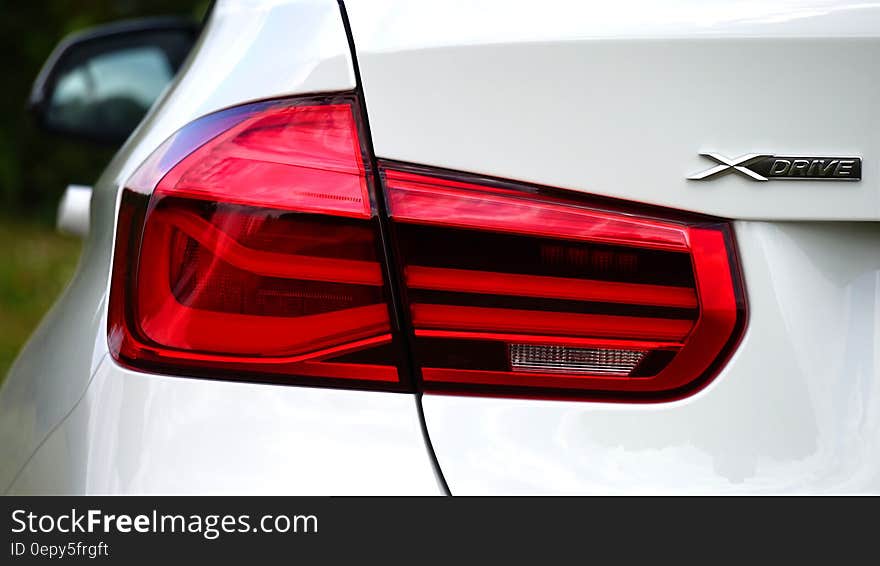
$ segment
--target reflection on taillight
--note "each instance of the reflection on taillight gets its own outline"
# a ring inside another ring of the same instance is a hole
[[[376,213],[373,207],[353,96],[264,103],[211,115],[188,126],[165,143],[133,176],[122,196],[114,269],[109,325],[111,351],[118,361],[131,367],[221,377],[396,388],[400,385],[387,287],[384,279]]]
[[[700,219],[669,219],[586,200],[582,196],[387,162],[381,171],[410,315],[415,356],[425,391],[558,397],[656,399],[678,395],[704,382],[741,332],[744,310],[728,224]]]

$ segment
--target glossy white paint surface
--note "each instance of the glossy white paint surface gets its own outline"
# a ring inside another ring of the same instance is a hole
[[[94,188],[90,230],[79,268],[71,284],[25,348],[0,391],[0,492],[5,492],[16,477],[14,492],[91,493],[161,492],[366,493],[438,493],[439,489],[423,439],[414,396],[214,382],[140,374],[122,370],[107,357],[105,302],[120,186],[149,154],[174,131],[205,113],[258,99],[315,92],[352,90],[355,86],[350,53],[336,0],[220,1],[178,81],[168,91],[114,159]]]
[[[442,494],[418,424],[416,402],[412,395],[251,384],[149,376],[121,369],[105,358],[83,399],[61,426],[50,435],[9,492],[14,493],[142,493],[187,494],[197,493],[330,495],[351,494]]]
[[[876,36],[880,25],[880,6],[877,2],[845,0],[673,0],[665,2],[650,0],[619,0],[615,2],[596,0],[544,0],[540,2],[500,0],[344,0],[345,5],[359,37],[370,34],[366,39],[373,45],[384,50],[444,45],[466,45],[501,42],[505,40],[528,41],[604,38],[755,36],[805,37],[824,36],[847,37]]]
[[[880,219],[880,116],[875,108],[880,95],[880,4],[834,0],[792,0],[771,2],[740,0],[654,2],[650,0],[506,2],[498,0],[469,2],[384,0],[373,2],[347,1],[376,152],[381,157],[496,176],[741,219]],[[862,183],[815,181],[757,183],[734,174],[708,182],[687,181],[685,177],[714,165],[697,154],[712,151],[732,158],[747,153],[864,156]]]
[[[431,396],[423,397],[426,422],[440,465],[453,494],[614,493],[880,493],[880,309],[880,228],[877,224],[737,222],[736,227],[750,307],[749,328],[738,351],[718,378],[696,396],[670,404],[636,405]]]

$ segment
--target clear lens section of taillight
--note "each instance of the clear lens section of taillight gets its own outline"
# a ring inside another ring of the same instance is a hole
[[[401,386],[397,365],[399,353],[392,324],[378,224],[358,126],[358,108],[352,96],[261,103],[214,114],[188,125],[159,148],[132,177],[122,195],[110,299],[109,338],[112,353],[119,362],[134,368],[211,376],[395,389]]]
[[[739,337],[745,312],[728,224],[689,218],[668,219],[653,212],[625,210],[606,202],[589,202],[579,195],[389,163],[381,171],[413,333],[411,340],[424,389],[432,391],[598,398],[620,397],[646,399],[676,396],[706,382]]]

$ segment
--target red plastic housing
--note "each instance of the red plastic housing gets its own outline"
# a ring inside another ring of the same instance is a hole
[[[109,339],[111,352],[118,361],[133,368],[221,377],[394,389],[402,387],[397,367],[398,356],[376,216],[366,167],[354,96],[261,103],[214,114],[190,124],[160,147],[133,176],[122,196],[110,302]]]
[[[411,338],[424,389],[432,391],[556,397],[654,399],[674,397],[705,383],[742,333],[745,310],[728,224],[702,219],[669,219],[640,211],[618,209],[571,194],[427,169],[387,162],[381,169],[412,328]]]

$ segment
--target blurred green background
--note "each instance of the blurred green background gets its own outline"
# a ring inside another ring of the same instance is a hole
[[[81,246],[80,240],[58,234],[54,231],[55,209],[66,186],[73,183],[91,186],[116,149],[67,140],[38,131],[24,108],[31,85],[42,65],[60,39],[69,33],[107,22],[152,15],[182,15],[200,19],[209,7],[209,0],[56,0],[28,2],[5,2],[0,20],[0,63],[4,73],[4,91],[0,99],[0,382],[4,378],[19,349],[74,273]]]

